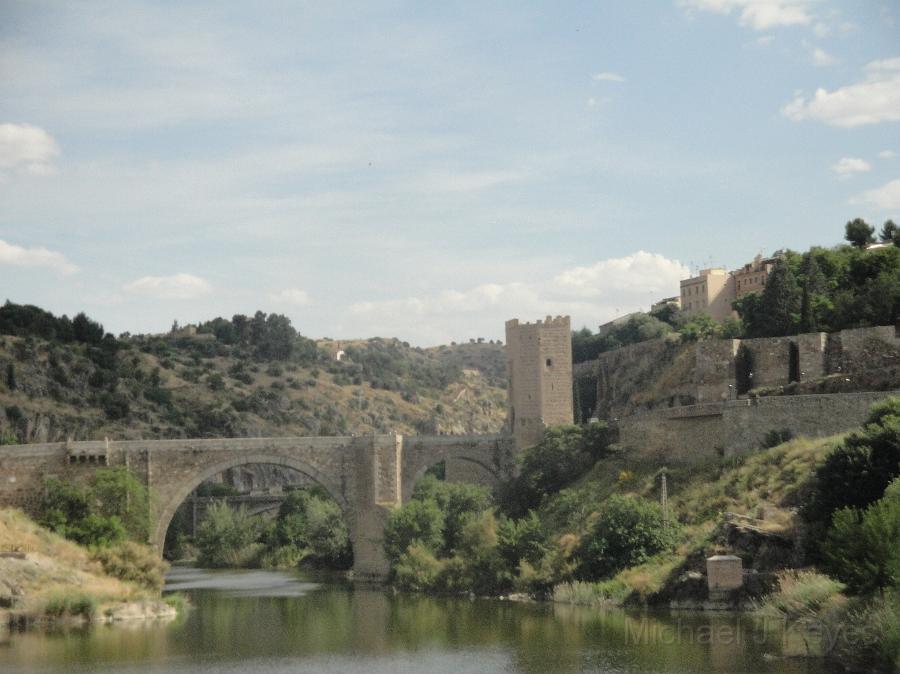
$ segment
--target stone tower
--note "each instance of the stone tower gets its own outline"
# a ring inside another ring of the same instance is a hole
[[[544,428],[548,426],[573,423],[573,386],[570,318],[566,316],[548,317],[543,321],[520,324],[517,318],[506,322],[506,342],[508,377],[508,409],[507,426],[521,448],[536,444],[542,437]]]

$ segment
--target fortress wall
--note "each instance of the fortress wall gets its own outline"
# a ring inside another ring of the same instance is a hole
[[[782,386],[790,383],[789,371],[790,353],[790,348],[793,338],[789,337],[779,337],[777,338],[761,338],[740,340],[740,345],[751,354],[752,364],[752,388]]]
[[[64,443],[52,443],[33,445],[0,447],[0,503],[5,506],[20,508],[31,512],[37,505],[42,493],[44,477],[55,476],[64,477],[69,471]]]
[[[826,354],[828,346],[828,333],[816,332],[797,335],[794,339],[799,351],[799,365],[801,381],[822,378],[827,373],[826,360]]]
[[[859,426],[864,422],[873,403],[888,396],[891,392],[850,393],[767,397],[750,400],[737,400],[715,404],[697,405],[651,411],[622,418],[618,420],[619,444],[638,458],[687,463],[759,450],[768,431],[789,429],[795,436],[821,437],[843,432]]]
[[[696,399],[698,403],[717,402],[735,397],[735,360],[740,344],[739,340],[729,339],[700,341],[695,345],[696,361],[695,368],[693,372],[693,382],[696,388]]]
[[[596,362],[597,390],[596,415],[602,418],[611,418],[630,413],[633,409],[658,403],[669,404],[682,404],[695,402],[690,374],[693,367],[693,362],[687,362],[687,378],[677,369],[685,357],[692,361],[692,354],[686,353],[692,348],[667,339],[655,339],[619,348],[600,354]]]
[[[876,327],[840,331],[840,359],[838,372],[845,374],[852,374],[900,366],[900,335],[894,326],[880,326]]]

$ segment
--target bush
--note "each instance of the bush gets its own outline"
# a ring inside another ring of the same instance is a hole
[[[586,427],[560,426],[547,429],[541,443],[525,450],[520,455],[521,467],[518,476],[501,486],[500,500],[505,512],[511,516],[521,516],[538,507],[547,496],[555,494],[585,472],[608,448],[609,437],[604,424],[597,424]]]
[[[386,555],[392,563],[396,563],[412,544],[416,544],[434,553],[442,548],[444,541],[443,535],[444,517],[436,502],[429,500],[412,500],[406,504],[392,511],[388,519],[384,533],[384,547]]]
[[[392,568],[394,582],[398,588],[410,591],[426,591],[436,589],[447,564],[435,557],[431,550],[418,543],[413,543],[398,557]]]
[[[892,397],[872,407],[864,430],[850,434],[841,445],[826,457],[824,464],[817,469],[811,496],[803,512],[804,517],[813,527],[812,538],[816,538],[825,531],[831,522],[832,514],[843,508],[863,509],[881,497],[889,483],[900,474],[900,398]]]
[[[525,562],[533,567],[538,566],[548,550],[548,541],[540,521],[535,512],[531,511],[521,520],[501,519],[498,529],[498,541],[499,551],[508,566],[513,569],[519,568],[521,562]]]
[[[438,553],[449,555],[457,548],[463,527],[470,516],[485,510],[490,504],[491,500],[490,491],[487,487],[471,484],[441,481],[435,475],[425,475],[416,486],[412,496],[413,500],[434,502],[443,514],[443,542]]]
[[[900,477],[887,488],[884,497],[863,511],[847,507],[835,513],[824,547],[825,558],[830,571],[845,584],[852,593],[865,594],[890,585],[900,585]]]
[[[105,572],[122,580],[135,582],[144,587],[154,591],[160,591],[164,583],[168,564],[159,558],[155,550],[147,546],[131,541],[122,541],[115,545],[94,550],[94,558],[101,563]]]
[[[224,502],[216,502],[210,506],[196,536],[196,544],[198,551],[198,561],[202,566],[213,567],[245,566],[259,551],[255,546],[260,529],[258,522],[251,517],[244,508],[234,510]]]
[[[51,596],[47,601],[44,607],[44,613],[49,616],[54,617],[62,617],[66,615],[75,616],[82,616],[90,620],[96,612],[97,604],[96,599],[89,594],[77,592],[60,592]]]
[[[674,523],[664,526],[661,509],[658,504],[642,498],[613,495],[603,506],[590,530],[583,537],[577,555],[579,559],[578,575],[584,580],[598,580],[610,577],[620,570],[638,565],[658,553],[674,549],[678,536],[678,529]]]

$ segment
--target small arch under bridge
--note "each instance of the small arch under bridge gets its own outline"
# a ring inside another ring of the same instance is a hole
[[[293,468],[323,486],[342,508],[350,530],[354,553],[354,572],[359,578],[383,578],[389,569],[383,550],[383,530],[390,508],[409,500],[416,483],[430,467],[445,461],[447,479],[473,481],[493,485],[512,474],[516,444],[510,435],[432,436],[377,435],[373,436],[94,441],[0,446],[0,506],[33,510],[40,497],[44,478],[51,476],[76,480],[86,479],[99,466],[124,466],[142,481],[151,493],[151,543],[162,553],[166,532],[178,506],[204,481],[225,470],[248,464],[274,464]]]

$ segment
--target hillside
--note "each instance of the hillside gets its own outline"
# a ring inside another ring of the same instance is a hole
[[[329,435],[380,433],[482,433],[499,431],[505,416],[505,360],[502,344],[468,344],[421,349],[393,339],[377,338],[341,343],[342,359],[336,361],[334,343],[314,342],[296,333],[287,317],[262,314],[209,321],[195,330],[179,330],[167,335],[104,335],[103,328],[81,314],[74,319],[57,318],[37,308],[8,304],[0,309],[0,442],[53,442],[65,439],[215,437],[220,436]]]
[[[38,525],[19,511],[0,509],[0,622],[0,630],[11,623],[19,624],[36,620],[76,618],[80,619],[112,621],[145,618],[174,617],[175,609],[159,600],[159,591],[131,581],[122,580],[104,571],[102,563],[86,548],[76,544]],[[161,580],[166,565],[156,562],[152,572]]]

